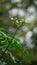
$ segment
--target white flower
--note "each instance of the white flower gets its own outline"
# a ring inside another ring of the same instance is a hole
[[[13,20],[13,18],[10,19]]]
[[[18,19],[17,21],[16,19],[16,23],[19,23]]]

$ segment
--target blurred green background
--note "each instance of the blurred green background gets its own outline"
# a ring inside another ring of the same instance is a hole
[[[29,64],[33,65],[37,65],[37,0],[0,0],[0,28],[5,28],[6,31],[5,32],[9,34],[12,33],[14,33],[16,29],[16,26],[11,23],[10,21],[15,18],[17,19],[18,18],[19,19],[20,17],[26,24],[23,26],[18,30],[16,35],[19,39],[21,43],[24,47],[25,48],[29,51],[31,58],[31,63]],[[23,18],[24,19],[22,19],[22,18]],[[10,60],[9,59],[9,61],[10,61]],[[12,62],[12,61],[11,60],[11,62]],[[10,65],[11,65],[11,64],[10,63]],[[24,64],[23,63],[23,65],[24,65]]]

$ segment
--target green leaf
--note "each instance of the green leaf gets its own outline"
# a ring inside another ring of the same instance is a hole
[[[13,56],[11,52],[8,52],[12,60],[13,60],[15,64],[22,65],[22,63],[17,57]]]
[[[14,57],[17,64],[18,63],[20,65],[22,65],[22,62],[16,57]]]
[[[5,31],[5,28],[0,27],[0,31]]]
[[[0,31],[0,48],[2,48],[8,45],[8,40],[7,36],[4,32]]]
[[[27,62],[31,61],[30,60],[29,54],[27,50],[23,47],[17,39],[18,38],[14,38],[12,43],[11,46],[14,51],[19,53],[20,51],[20,56]]]

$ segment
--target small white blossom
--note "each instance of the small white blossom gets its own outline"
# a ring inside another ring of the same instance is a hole
[[[13,20],[13,18],[10,19]]]
[[[22,22],[21,20],[20,23]]]
[[[17,21],[16,19],[16,23],[19,23],[18,19]]]

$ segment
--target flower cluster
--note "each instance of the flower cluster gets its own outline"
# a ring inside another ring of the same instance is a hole
[[[25,24],[25,20],[21,18],[11,18],[11,22],[13,23],[18,27],[23,26],[21,25]]]

